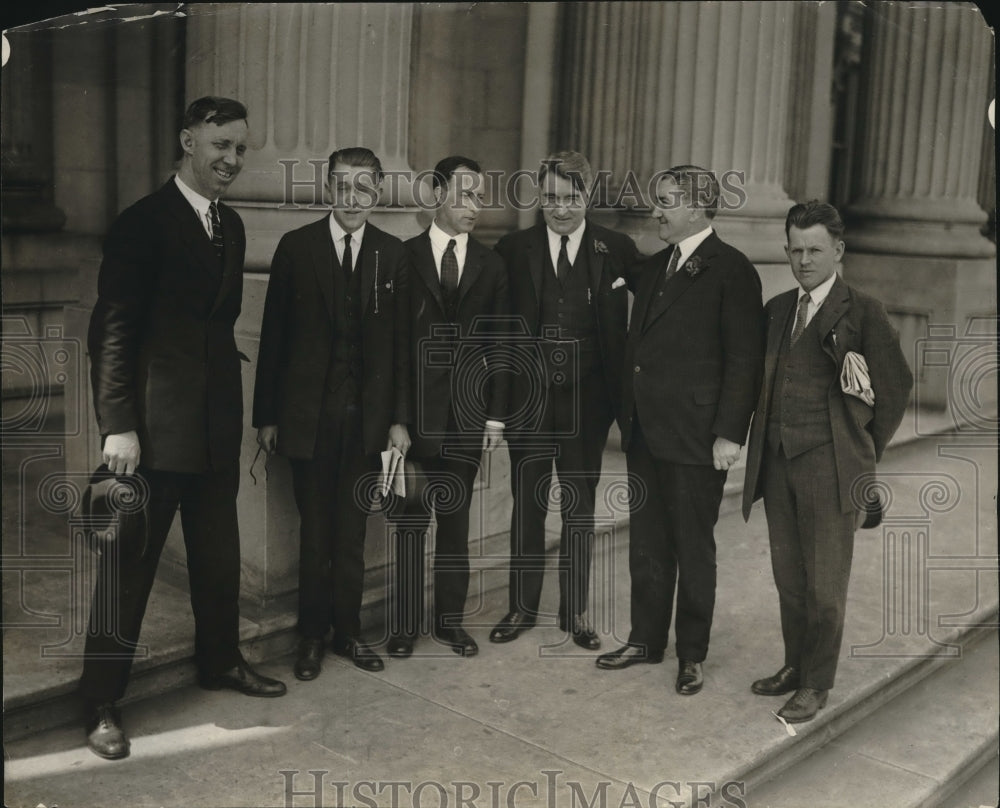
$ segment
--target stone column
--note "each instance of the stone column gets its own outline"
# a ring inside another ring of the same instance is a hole
[[[632,171],[644,193],[656,172],[684,162],[714,169],[723,184],[723,208],[717,220],[718,230],[759,264],[784,264],[782,222],[791,201],[784,189],[795,6],[776,2],[716,3],[601,3],[571,4],[566,10],[563,92],[557,120],[559,146],[578,148],[589,156],[596,170],[612,170],[611,199],[637,208],[640,202],[624,183]],[[639,238],[640,248],[649,253],[663,247],[648,223],[629,215],[622,224]]]
[[[256,484],[248,472],[257,450],[251,414],[259,336],[270,262],[280,236],[324,215],[322,190],[327,156],[338,147],[365,145],[377,153],[386,172],[409,173],[408,140],[410,61],[413,8],[408,4],[220,4],[191,6],[187,29],[186,100],[210,93],[243,100],[249,111],[250,139],[245,165],[226,200],[238,210],[246,226],[248,240],[242,314],[236,326],[237,345],[252,361],[244,366],[244,436],[241,460],[243,471],[239,500],[242,552],[244,613],[249,614],[295,592],[298,580],[298,517],[292,492],[290,468],[285,458],[271,457],[264,475],[262,458],[257,461]],[[381,207],[371,215],[373,223],[403,238],[419,232],[411,184],[404,178],[386,179]],[[367,546],[368,577],[381,582],[386,574],[386,531],[380,518],[371,520]],[[165,551],[167,558],[183,565],[183,547],[179,535],[172,535]],[[385,583],[373,583],[365,602],[381,598]]]
[[[973,4],[922,5],[917,7],[881,2],[867,7],[865,58],[855,175],[852,179],[853,200],[846,211],[848,230],[845,278],[882,300],[899,328],[917,378],[916,401],[922,408],[955,405],[955,396],[980,395],[950,377],[967,352],[992,336],[980,332],[995,313],[995,245],[979,232],[987,218],[978,200],[985,118],[992,91],[991,33]]]
[[[387,172],[408,172],[407,150],[410,49],[413,10],[409,4],[211,4],[192,6],[188,24],[186,94],[189,100],[209,93],[241,99],[249,108],[250,138],[246,163],[228,198],[240,211],[248,230],[247,269],[266,269],[280,235],[313,219],[322,202],[323,164],[330,153],[339,147],[364,145],[376,152]],[[417,234],[410,184],[401,178],[386,182],[382,203],[404,207],[375,213],[372,221],[400,235]]]

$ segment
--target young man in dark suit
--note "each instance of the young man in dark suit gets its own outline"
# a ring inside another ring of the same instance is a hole
[[[422,618],[424,545],[432,507],[435,513],[433,637],[464,657],[477,654],[478,646],[462,625],[469,581],[469,516],[474,482],[483,450],[490,452],[502,441],[504,409],[507,403],[507,374],[499,369],[499,329],[508,309],[507,273],[500,258],[471,236],[484,201],[484,181],[479,164],[468,158],[454,155],[438,162],[431,179],[437,207],[434,220],[428,229],[406,243],[411,271],[411,390],[413,395],[410,456],[420,461],[428,484],[422,495],[409,503],[396,527],[396,570],[392,635],[387,646],[390,656],[410,657]]]
[[[273,258],[262,324],[255,391],[253,420],[261,448],[290,458],[295,498],[301,521],[298,631],[302,637],[293,671],[300,680],[312,680],[320,674],[326,632],[333,627],[332,650],[369,672],[383,670],[383,660],[359,638],[363,587],[365,530],[369,503],[360,500],[355,487],[361,477],[378,471],[380,452],[391,447],[408,451],[410,350],[407,258],[402,242],[366,221],[378,199],[383,177],[380,161],[368,148],[357,147],[338,150],[330,156],[326,186],[332,213],[281,238]]]
[[[598,658],[597,667],[617,670],[638,662],[661,663],[670,627],[675,589],[677,594],[675,629],[678,673],[675,685],[678,694],[691,695],[701,691],[714,609],[716,581],[716,550],[714,532],[728,469],[738,460],[758,393],[762,361],[761,284],[755,268],[743,254],[720,239],[711,226],[719,202],[719,186],[714,173],[694,166],[679,166],[664,172],[657,182],[653,214],[669,247],[640,264],[633,275],[635,299],[626,350],[622,448],[627,452],[628,469],[642,484],[632,497],[630,529],[631,631],[627,645]]]
[[[246,107],[230,98],[206,97],[194,101],[186,111],[180,136],[183,154],[176,177],[120,214],[107,234],[88,340],[96,418],[103,441],[103,459],[113,473],[142,476],[148,492],[145,520],[127,520],[117,544],[121,551],[102,554],[88,633],[80,691],[87,704],[88,745],[96,754],[111,759],[126,757],[130,748],[114,703],[124,695],[146,605],[164,542],[178,507],[181,513],[196,630],[196,657],[201,685],[209,689],[229,688],[253,696],[281,696],[286,690],[281,682],[255,674],[238,649],[238,610],[240,554],[236,503],[242,424],[241,354],[237,351],[233,328],[241,308],[245,232],[238,213],[218,201],[242,168],[248,132]]]
[[[506,437],[509,445],[513,499],[508,612],[490,634],[491,642],[509,642],[536,624],[545,566],[545,523],[553,461],[563,490],[559,569],[559,622],[579,647],[595,651],[601,644],[587,616],[596,490],[609,429],[619,410],[622,361],[627,323],[627,290],[621,276],[638,255],[633,240],[585,219],[593,177],[589,162],[576,151],[555,152],[543,162],[539,174],[539,196],[545,224],[504,236],[495,248],[506,264],[511,292],[511,313],[521,321],[521,342],[515,349],[531,353],[512,381]]]
[[[764,380],[751,432],[742,513],[747,519],[754,501],[763,496],[769,532],[773,575],[778,589],[785,661],[777,674],[753,682],[752,691],[760,695],[794,694],[777,714],[790,723],[809,721],[825,705],[835,677],[842,638],[855,532],[865,514],[864,482],[873,482],[875,466],[902,419],[914,380],[882,304],[844,283],[837,274],[844,252],[844,226],[835,207],[813,200],[791,208],[786,219],[787,254],[798,288],[771,299],[766,306],[767,335]],[[841,382],[846,360],[848,368],[865,367],[848,393]]]

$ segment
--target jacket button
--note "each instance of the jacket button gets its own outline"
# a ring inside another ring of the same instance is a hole
[[[637,373],[641,372],[639,371],[641,370],[639,365],[636,365],[634,368],[634,372]]]

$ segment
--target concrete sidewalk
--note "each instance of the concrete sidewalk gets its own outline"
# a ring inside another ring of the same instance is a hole
[[[367,674],[328,654],[321,678],[305,683],[294,680],[289,657],[259,665],[263,672],[286,680],[290,692],[282,699],[262,700],[186,687],[124,708],[124,721],[132,739],[132,757],[121,762],[104,762],[88,752],[78,725],[42,732],[5,746],[5,804],[11,806],[232,806],[401,805],[536,806],[691,804],[713,791],[717,805],[750,804],[757,785],[841,731],[907,683],[959,657],[963,643],[997,622],[996,448],[959,437],[926,439],[892,449],[879,471],[893,497],[883,528],[857,533],[850,602],[838,682],[827,707],[792,738],[771,713],[782,701],[752,696],[749,682],[780,667],[782,644],[763,513],[759,503],[748,525],[735,513],[724,514],[717,528],[719,578],[715,625],[702,694],[682,698],[672,689],[677,666],[670,649],[664,664],[603,672],[554,625],[539,626],[509,645],[490,645],[487,631],[506,610],[506,592],[498,570],[483,571],[485,596],[473,605],[467,627],[480,643],[480,655],[464,660],[424,639],[411,660],[388,660],[385,673]],[[618,535],[595,552],[594,580],[602,583],[592,612],[606,651],[622,643],[628,632],[627,535]],[[942,747],[976,740],[997,722],[996,630],[990,629],[986,647],[993,681],[970,683],[968,721],[957,720],[934,739]],[[549,571],[542,605],[555,612],[556,580]],[[813,806],[839,806],[836,793],[817,794]],[[931,762],[914,760],[911,776],[925,776]],[[872,805],[891,806],[882,793]]]

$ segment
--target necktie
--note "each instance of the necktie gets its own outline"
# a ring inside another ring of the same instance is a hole
[[[790,341],[793,346],[805,330],[808,311],[808,305],[810,301],[810,297],[808,293],[803,293],[798,303],[796,314],[796,318],[791,335]]]
[[[568,242],[568,236],[564,234],[561,238],[561,244],[557,262],[557,277],[561,284],[565,283],[567,279],[572,266],[569,260],[567,248]]]
[[[342,270],[349,285],[353,271],[353,255],[351,243],[351,234],[346,234],[344,238],[344,249],[342,261]]]
[[[211,236],[213,245],[219,257],[222,257],[224,250],[224,243],[221,222],[217,202],[213,201],[209,207],[211,226],[212,231]]]
[[[680,253],[679,247],[676,244],[673,249],[665,272],[664,279],[666,281],[670,279],[677,271],[679,261]]]
[[[453,293],[457,290],[459,282],[458,262],[455,253],[456,239],[450,239],[442,257],[441,266],[441,284],[444,290],[449,294]]]

